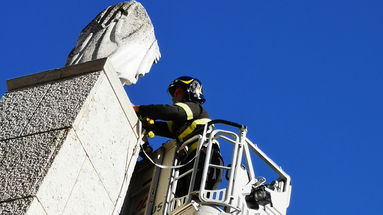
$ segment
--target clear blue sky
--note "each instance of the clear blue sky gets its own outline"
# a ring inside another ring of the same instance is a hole
[[[233,1],[217,0],[195,1],[167,0],[142,0],[154,24],[163,59],[136,85],[125,88],[134,104],[169,103],[166,87],[172,79],[184,74],[198,77],[203,83],[207,101],[205,105],[213,118],[221,118],[245,124],[249,127],[249,136],[292,177],[293,186],[292,201],[287,213],[291,215],[364,214],[381,214],[383,210],[381,193],[383,137],[383,75],[382,71],[383,43],[383,0],[324,0],[318,1],[296,0],[239,0]],[[5,81],[11,78],[62,67],[80,32],[102,9],[118,1],[67,0],[63,1],[24,1],[3,1],[1,15],[2,25],[0,37],[1,47],[0,95],[6,93]]]

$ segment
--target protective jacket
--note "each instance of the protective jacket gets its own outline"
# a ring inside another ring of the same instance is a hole
[[[157,135],[170,138],[175,139],[180,143],[182,143],[189,138],[203,131],[202,127],[211,120],[208,113],[199,102],[180,102],[173,105],[146,105],[140,106],[137,114],[141,117],[146,117],[155,120],[164,120],[162,121],[157,121],[152,125],[146,125],[145,128],[151,130]],[[193,163],[189,163],[187,162],[193,158],[200,143],[197,141],[189,145],[185,156],[180,156],[181,163],[188,163],[186,166],[180,168],[180,175],[193,168]],[[221,169],[209,169],[207,182],[206,183],[206,189],[213,189],[220,183],[221,173]],[[178,197],[186,195],[187,193],[191,178],[191,175],[186,176],[178,181],[177,187],[175,195]],[[202,173],[205,158],[205,151],[201,150],[195,184],[193,190],[198,190],[201,183]],[[217,165],[223,165],[223,160],[220,154],[218,144],[214,144],[212,158],[211,162]]]
[[[142,117],[146,117],[155,120],[164,120],[162,121],[155,121],[154,125],[150,125],[150,129],[157,135],[174,139],[179,140],[177,141],[182,142],[198,133],[202,133],[202,129],[199,129],[205,124],[210,121],[209,113],[203,108],[201,104],[194,102],[179,102],[172,105],[143,105],[139,107],[138,115]]]

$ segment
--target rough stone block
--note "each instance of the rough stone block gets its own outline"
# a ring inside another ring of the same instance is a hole
[[[34,198],[33,197],[29,197],[27,198],[19,199],[11,201],[5,202],[0,203],[0,215],[21,215],[25,214],[29,206]]]
[[[24,128],[28,123],[30,118],[31,118],[44,97],[50,86],[51,85],[42,85],[35,87],[27,88],[20,90],[7,93],[1,98],[0,103],[0,140],[3,140],[16,137],[20,135]]]
[[[74,121],[84,102],[95,83],[98,80],[99,72],[95,72],[73,78],[52,83],[50,89],[40,104],[24,130],[22,135],[25,135],[39,132],[61,128],[70,127]]]
[[[12,138],[22,135],[23,136],[35,133],[68,127],[72,124],[78,112],[97,79],[100,73],[96,72],[77,77],[36,86],[15,91],[5,94],[0,102],[0,140]]]
[[[118,214],[127,190],[139,151],[137,130],[138,120],[129,100],[117,76],[109,62],[104,60],[105,64],[97,72],[87,73],[47,83],[40,83],[33,87],[19,88],[5,95],[0,102],[0,163],[0,208],[8,208],[17,207],[10,204],[21,205],[17,201],[34,197],[33,201],[22,201],[27,206],[19,209],[21,214]],[[17,83],[22,83],[23,78],[18,78]]]
[[[27,210],[26,215],[49,215],[46,212],[38,199],[39,198],[34,198],[30,206]]]
[[[64,130],[59,130],[42,133],[29,136],[6,140],[7,141],[0,141],[1,162],[0,171],[0,201],[7,201],[13,199],[22,198],[36,194],[37,189],[45,175],[52,162],[52,160],[59,149],[63,141],[63,138],[66,134],[67,130],[63,129]]]
[[[72,193],[68,202],[62,214],[63,215],[70,215],[77,214],[86,215],[105,214],[109,214],[113,209],[113,204],[108,195],[105,189],[92,165],[89,159],[85,159],[84,163],[79,174],[77,182],[74,187]],[[88,191],[85,194],[84,191]]]
[[[47,213],[52,215],[57,214],[61,214],[64,209],[67,202],[70,196],[72,190],[78,178],[79,173],[86,156],[85,152],[73,129],[71,129],[68,133],[67,137],[44,179],[37,193],[37,197],[39,201]]]
[[[125,117],[124,112],[116,96],[110,96],[115,94],[106,77],[102,74],[99,82],[96,86],[88,101],[84,106],[83,110],[79,113],[79,117],[77,121],[73,126],[90,160],[94,166],[111,199],[115,200],[119,194],[121,185],[124,179],[126,169],[128,163],[132,156],[133,148],[136,145],[137,141],[127,118]]]

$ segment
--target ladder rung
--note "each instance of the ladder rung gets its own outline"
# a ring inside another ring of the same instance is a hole
[[[180,175],[177,177],[174,178],[177,180],[192,172],[194,170],[192,169],[191,169],[187,171],[181,175]]]
[[[231,170],[232,168],[233,167],[222,166],[213,164],[209,164],[209,167],[211,167],[223,169]]]

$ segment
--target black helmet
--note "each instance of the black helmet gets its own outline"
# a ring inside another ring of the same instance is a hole
[[[168,91],[172,97],[174,93],[176,88],[180,87],[180,88],[184,89],[187,94],[187,98],[184,98],[188,101],[198,102],[202,104],[206,101],[202,93],[202,83],[197,79],[192,77],[186,76],[182,76],[172,81],[168,87]]]

